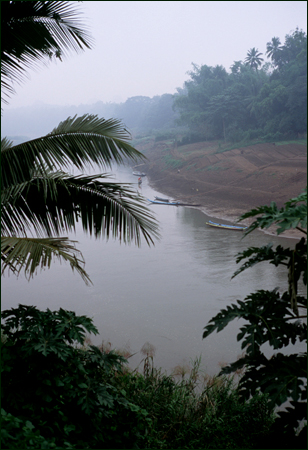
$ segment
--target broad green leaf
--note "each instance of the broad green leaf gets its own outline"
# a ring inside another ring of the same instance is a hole
[[[274,225],[278,225],[277,232],[278,235],[287,230],[295,227],[307,235],[307,187],[299,196],[286,202],[284,208],[278,209],[275,202],[271,202],[271,206],[262,206],[245,213],[240,217],[239,221],[249,218],[259,216],[247,229],[244,233],[246,235],[258,228],[264,229]]]

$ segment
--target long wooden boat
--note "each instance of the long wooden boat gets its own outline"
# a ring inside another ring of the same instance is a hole
[[[165,202],[161,201],[153,200],[148,199],[148,201],[154,204],[168,205],[172,205],[176,206],[180,205],[180,202],[173,202],[167,201],[169,202],[163,201]]]
[[[156,201],[167,202],[169,203],[171,201],[168,199],[155,196],[155,199]]]
[[[220,228],[232,230],[243,231],[247,229],[247,227],[245,227],[233,225],[222,224],[213,222],[209,220],[206,224],[217,228]]]
[[[133,175],[140,177],[143,177],[147,175],[144,173],[137,172],[133,172]]]

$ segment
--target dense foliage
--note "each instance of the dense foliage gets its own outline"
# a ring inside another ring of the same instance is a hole
[[[273,421],[273,415],[264,395],[255,395],[249,401],[241,402],[236,388],[231,379],[224,377],[208,379],[198,394],[196,389],[200,361],[196,361],[189,377],[178,382],[171,377],[158,372],[152,367],[149,354],[145,357],[144,374],[128,371],[123,357],[112,351],[107,352],[92,345],[83,345],[87,333],[98,333],[91,319],[62,309],[58,311],[39,311],[36,307],[20,305],[2,313],[3,320],[1,346],[2,378],[2,420],[1,443],[3,448],[145,448],[252,448],[268,431]]]
[[[269,394],[269,403],[271,407],[284,407],[289,399],[290,404],[285,411],[280,411],[273,433],[277,430],[275,437],[277,448],[306,448],[307,413],[307,352],[298,352],[293,346],[300,342],[307,343],[307,298],[298,293],[298,284],[307,285],[307,246],[304,236],[296,243],[295,248],[285,248],[279,245],[274,250],[271,244],[260,247],[251,247],[238,255],[237,262],[246,261],[234,275],[234,276],[262,261],[266,261],[277,266],[285,266],[286,272],[287,289],[283,293],[277,286],[270,290],[260,290],[247,296],[243,301],[239,300],[221,311],[211,319],[203,334],[204,338],[216,330],[220,333],[232,320],[240,318],[246,320],[237,336],[245,353],[239,360],[222,369],[222,373],[228,374],[240,369],[246,370],[239,384],[239,393],[245,400],[259,392]],[[267,228],[272,225],[278,226],[277,234],[294,227],[306,235],[307,223],[307,190],[287,203],[284,208],[278,209],[275,203],[255,209],[243,215],[242,220],[249,217],[258,217],[247,229],[246,235],[258,227]],[[306,425],[298,437],[299,429],[304,422]],[[266,355],[266,346],[271,348],[270,356]],[[278,351],[288,347],[287,354]]]
[[[111,442],[115,449],[118,441],[127,448],[132,448],[139,431],[143,433],[146,423],[145,412],[128,401],[123,394],[115,389],[108,380],[120,370],[123,358],[111,352],[107,354],[103,353],[95,346],[91,346],[86,350],[80,347],[84,341],[86,332],[98,334],[91,320],[83,316],[76,317],[75,313],[63,310],[42,312],[33,307],[21,305],[17,308],[2,312],[2,318],[6,321],[2,331],[2,405],[5,420],[2,432],[2,448],[37,448],[36,444],[46,441],[52,446],[43,448],[63,447],[78,448],[110,448]],[[37,443],[33,435],[26,436],[33,426],[37,434]],[[123,435],[119,438],[119,428]],[[20,446],[23,439],[25,446]]]
[[[257,49],[253,48],[249,50],[244,61],[235,61],[231,68],[231,73],[227,72],[223,66],[212,67],[205,65],[199,67],[193,63],[193,69],[190,73],[190,80],[186,81],[183,89],[178,89],[178,93],[175,97],[174,106],[180,113],[179,123],[189,127],[191,134],[191,140],[201,140],[222,139],[235,142],[257,138],[262,138],[268,141],[296,137],[307,132],[307,35],[302,31],[297,29],[291,34],[286,36],[284,45],[280,45],[279,38],[273,38],[271,42],[267,42],[267,55],[270,61],[262,65],[263,59]]]
[[[123,103],[117,106],[115,117],[122,117],[125,123],[135,134],[139,131],[145,130],[149,131],[158,130],[169,128],[174,126],[174,121],[177,115],[173,110],[173,94],[165,94],[160,96],[155,96],[151,98],[143,96],[137,96],[129,98]]]

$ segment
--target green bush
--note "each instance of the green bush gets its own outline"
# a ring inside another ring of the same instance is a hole
[[[245,137],[245,132],[237,127],[233,127],[228,129],[227,130],[227,140],[232,143],[236,143],[244,141]]]
[[[21,306],[2,312],[3,319],[1,344],[2,356],[2,425],[1,438],[2,448],[47,448],[114,448],[252,448],[256,439],[265,435],[273,421],[272,411],[268,408],[266,397],[257,395],[245,402],[240,402],[237,388],[230,378],[216,377],[206,380],[202,388],[198,387],[200,361],[196,361],[188,377],[176,382],[174,378],[161,373],[153,368],[153,357],[147,352],[143,374],[129,371],[125,365],[126,360],[113,351],[105,352],[92,345],[85,346],[85,333],[98,333],[91,319],[65,310],[43,312],[32,306]]]
[[[277,131],[276,133],[269,133],[264,136],[263,139],[266,142],[272,142],[279,141],[283,139],[283,135],[282,133]]]
[[[209,140],[209,139],[204,133],[192,132],[188,132],[182,137],[178,145],[181,146],[194,143],[201,142]]]
[[[2,408],[16,418],[14,427],[18,425],[19,420],[34,427],[47,441],[60,447],[65,447],[66,442],[79,448],[133,448],[147,426],[147,413],[129,401],[123,392],[118,391],[109,381],[116,373],[121,371],[125,359],[113,352],[103,353],[96,347],[91,345],[87,348],[82,348],[86,332],[97,334],[97,330],[90,319],[84,316],[76,316],[74,312],[62,310],[42,312],[31,306],[18,305],[20,307],[2,312],[5,323],[2,327]],[[2,448],[11,448],[14,443],[10,430],[12,423],[6,420],[3,425],[7,432],[3,437]],[[28,439],[28,426],[21,435],[24,440]]]
[[[47,440],[43,437],[41,435],[39,431],[34,431],[35,426],[29,421],[24,421],[7,413],[1,408],[1,448],[20,449],[26,449],[30,448],[37,449],[47,449],[56,448],[55,439],[53,438]],[[75,448],[68,443],[65,443],[66,448]]]
[[[307,285],[307,240],[303,236],[292,249],[278,245],[275,250],[271,243],[261,247],[250,247],[237,255],[237,263],[245,261],[233,277],[261,262],[266,261],[276,266],[284,266],[287,288],[283,293],[277,287],[270,290],[259,290],[250,294],[243,300],[238,300],[235,304],[229,305],[212,318],[205,328],[203,336],[205,338],[215,331],[221,332],[233,319],[244,319],[245,323],[239,330],[237,337],[244,352],[241,358],[222,369],[221,374],[228,374],[245,368],[245,372],[239,383],[239,393],[244,400],[260,392],[267,394],[270,408],[279,407],[278,417],[271,431],[271,441],[279,446],[273,448],[307,448],[307,438],[305,431],[299,432],[303,424],[307,430],[307,352],[297,352],[296,344],[303,342],[307,343],[307,297],[298,294],[298,284]],[[247,229],[245,235],[259,228],[265,229],[275,225],[278,234],[293,228],[307,236],[307,188],[301,194],[285,203],[285,207],[279,209],[275,202],[252,210],[242,215],[240,220],[254,217],[255,219]],[[264,353],[264,343],[270,347],[272,354],[269,358]],[[290,354],[283,354],[280,350],[287,347]],[[281,406],[285,406],[287,401],[289,405],[284,412]]]
[[[164,131],[156,132],[155,137],[155,142],[163,141],[165,140],[174,139],[176,138],[176,134],[174,132],[168,130]]]
[[[179,448],[183,449],[238,448],[254,448],[254,444],[262,437],[265,437],[274,421],[273,411],[268,406],[267,395],[256,395],[246,402],[241,402],[236,384],[231,377],[203,377],[199,369],[200,361],[196,359],[188,377],[184,375],[184,369],[181,381],[175,381],[174,376],[169,376],[154,369],[144,375],[137,373],[128,373],[121,379],[130,399],[148,412],[152,424],[148,431],[146,448],[172,449]]]
[[[184,161],[179,159],[175,159],[172,155],[168,154],[166,155],[164,155],[162,159],[163,159],[164,164],[169,168],[176,169],[182,168],[184,164]]]

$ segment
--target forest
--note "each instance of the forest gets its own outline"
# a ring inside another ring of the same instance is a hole
[[[141,134],[157,134],[168,131],[175,136],[181,135],[182,143],[214,140],[218,139],[234,143],[251,141],[257,139],[267,142],[278,140],[304,138],[307,130],[307,35],[301,30],[297,29],[285,37],[283,46],[278,38],[274,37],[266,45],[266,56],[253,47],[243,57],[243,61],[234,61],[229,73],[221,64],[214,67],[194,64],[189,74],[190,78],[175,94],[166,93],[152,97],[138,96],[129,98],[123,103],[106,103],[99,101],[91,105],[59,107],[41,104],[31,107],[31,115],[25,114],[25,108],[6,110],[2,124],[4,133],[14,140],[14,134],[37,136],[51,131],[54,125],[70,115],[85,114],[90,110],[92,114],[120,119],[135,137]],[[16,130],[16,121],[22,128]]]
[[[249,50],[244,61],[234,61],[229,74],[223,66],[210,67],[206,65],[198,66],[193,63],[193,69],[190,73],[190,78],[174,97],[174,108],[180,115],[177,123],[187,126],[193,139],[198,140],[222,139],[234,142],[259,138],[269,141],[284,138],[295,138],[300,137],[306,132],[307,110],[307,37],[304,32],[297,29],[291,34],[286,36],[284,46],[276,36],[266,45],[266,56],[270,61],[264,63],[263,55],[255,47]]]
[[[129,98],[124,104],[114,105],[113,113],[118,117],[123,119],[127,126],[136,132],[164,129],[179,126],[185,131],[184,143],[220,139],[231,142],[248,141],[252,139],[262,139],[268,141],[303,137],[306,132],[307,110],[307,35],[297,28],[293,33],[286,36],[283,46],[276,36],[266,45],[266,56],[255,48],[250,49],[243,61],[234,61],[229,73],[221,64],[214,67],[193,64],[193,68],[189,73],[190,79],[185,82],[183,88],[177,88],[176,95],[166,94],[152,98],[140,96]],[[264,55],[269,61],[264,62]]]

